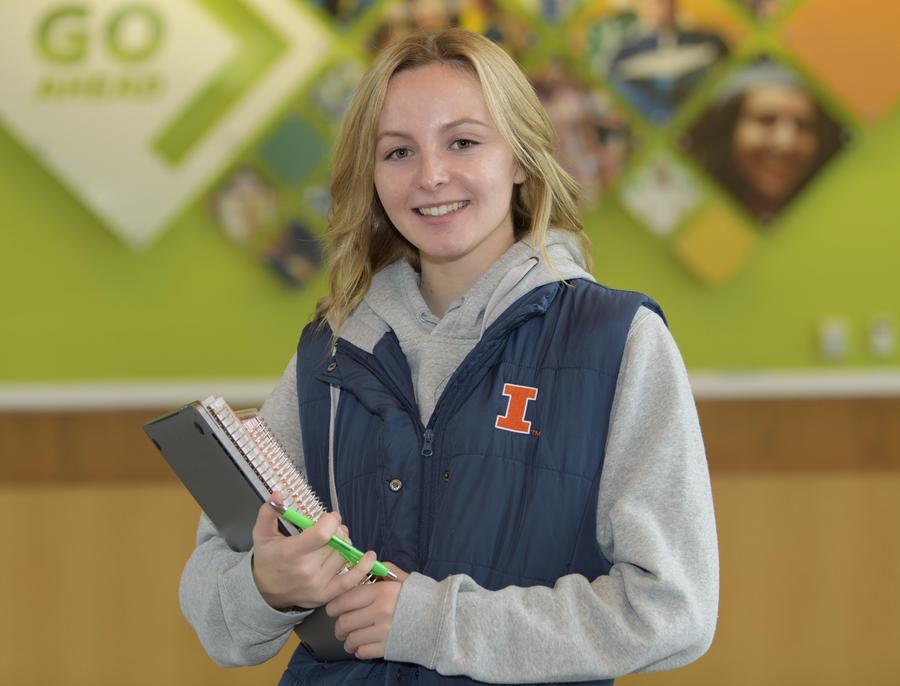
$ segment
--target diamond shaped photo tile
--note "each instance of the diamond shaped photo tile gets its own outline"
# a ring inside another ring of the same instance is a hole
[[[308,100],[317,112],[335,128],[339,127],[340,122],[348,107],[354,91],[363,74],[363,67],[351,61],[342,61],[331,66],[315,83],[308,94]]]
[[[851,106],[854,113],[870,123],[888,115],[900,102],[900,78],[898,74],[900,55],[900,3],[895,0],[867,0],[863,2],[849,2],[845,0],[808,0],[792,13],[785,23],[782,38],[795,56],[815,74],[816,78]]]
[[[758,23],[767,23],[783,13],[788,7],[796,2],[796,0],[737,0],[753,17]]]
[[[643,164],[620,187],[619,196],[624,206],[656,236],[663,238],[671,234],[700,202],[702,193],[698,183],[681,163],[668,152],[658,152],[647,162]]]
[[[370,37],[369,48],[373,54],[388,44],[415,30],[437,31],[456,26],[482,34],[502,46],[514,57],[520,61],[530,47],[536,43],[536,34],[521,11],[511,11],[495,0],[390,0],[383,6],[381,21]]]
[[[329,148],[328,142],[297,114],[289,113],[278,123],[275,129],[259,146],[259,154],[268,167],[276,173],[282,183],[291,184],[298,184],[317,166],[324,160]]]
[[[217,222],[229,238],[236,243],[243,245],[251,244],[276,218],[279,207],[278,193],[253,169],[248,167],[239,167],[215,191],[211,201],[212,210]]]
[[[699,280],[706,285],[717,287],[725,284],[734,278],[751,256],[758,240],[757,234],[746,228],[733,212],[721,203],[713,203],[702,210],[675,238],[674,249],[677,259]]]
[[[321,117],[337,129],[349,106],[355,89],[363,73],[363,68],[354,62],[348,61],[342,61],[331,66],[318,78],[307,96],[309,103]]]
[[[729,54],[744,32],[739,20],[720,2],[689,0],[590,0],[576,15],[571,25],[573,44],[595,77],[607,83],[644,116],[659,125],[667,123],[682,104]]]
[[[321,220],[325,221],[331,205],[331,198],[328,189],[325,185],[313,185],[304,189],[303,194],[303,199],[304,207]]]
[[[299,288],[306,284],[316,273],[323,261],[323,251],[319,238],[305,224],[295,219],[290,222],[267,243],[263,250],[263,259],[290,287]]]
[[[529,77],[552,122],[557,135],[559,161],[582,187],[581,204],[586,207],[596,202],[619,177],[628,161],[633,147],[631,128],[625,115],[612,99],[585,80],[554,60],[533,71]]]
[[[309,4],[322,10],[336,23],[341,27],[345,27],[351,24],[362,15],[374,4],[372,0],[306,0]]]
[[[544,21],[552,23],[559,23],[577,7],[581,4],[579,0],[519,0],[519,4],[524,8],[532,12],[535,16],[539,17]]]
[[[850,137],[799,75],[785,65],[764,57],[737,71],[718,88],[708,106],[682,137],[683,147],[709,174],[712,179],[735,198],[760,225],[770,225],[833,158]]]

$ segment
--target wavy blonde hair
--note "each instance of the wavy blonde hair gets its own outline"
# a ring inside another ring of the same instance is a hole
[[[459,67],[478,78],[492,121],[524,171],[527,179],[515,189],[512,202],[513,226],[517,240],[529,233],[532,244],[539,247],[544,260],[548,259],[544,245],[548,226],[571,233],[578,243],[588,270],[592,269],[590,243],[583,232],[576,201],[580,189],[576,181],[561,167],[554,156],[555,136],[551,122],[526,77],[511,57],[486,37],[456,27],[437,33],[414,33],[380,51],[364,77],[351,102],[336,143],[331,184],[332,201],[325,241],[331,260],[329,293],[317,303],[316,317],[329,322],[336,339],[340,328],[368,291],[374,274],[397,259],[405,258],[418,270],[420,266],[418,251],[392,226],[377,195],[374,182],[375,146],[377,127],[391,76],[399,72],[438,63]]]

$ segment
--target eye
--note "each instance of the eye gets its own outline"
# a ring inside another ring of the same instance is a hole
[[[396,148],[390,151],[385,157],[386,160],[401,160],[406,158],[409,156],[410,152],[408,148],[404,148]]]
[[[778,118],[776,114],[770,113],[761,113],[756,116],[756,122],[763,127],[770,128],[774,127],[777,122]]]
[[[479,144],[477,142],[469,139],[456,139],[451,145],[451,149],[460,150],[464,150],[471,149]]]
[[[795,120],[795,124],[798,131],[805,133],[809,132],[813,132],[815,129],[815,123],[813,120],[800,117]]]

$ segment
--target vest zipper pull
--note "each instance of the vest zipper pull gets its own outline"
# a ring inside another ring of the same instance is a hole
[[[433,430],[429,429],[426,429],[423,436],[424,440],[422,449],[420,454],[425,457],[431,457],[433,454],[432,445],[433,435]]]

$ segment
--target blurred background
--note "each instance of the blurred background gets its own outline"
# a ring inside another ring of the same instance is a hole
[[[582,205],[601,283],[649,293],[662,304],[689,368],[706,440],[719,526],[722,594],[717,637],[708,655],[681,671],[624,678],[628,684],[896,684],[900,666],[900,467],[900,209],[897,202],[900,149],[900,5],[892,0],[146,0],[25,0],[0,4],[0,283],[4,292],[0,365],[0,682],[7,684],[275,684],[293,644],[265,666],[223,671],[210,662],[177,608],[179,570],[192,549],[198,509],[141,431],[145,420],[213,393],[238,406],[258,406],[281,373],[326,283],[320,239],[327,215],[329,156],[347,100],[375,50],[410,29],[462,25],[501,43],[526,69],[557,128],[561,160],[584,187]]]

